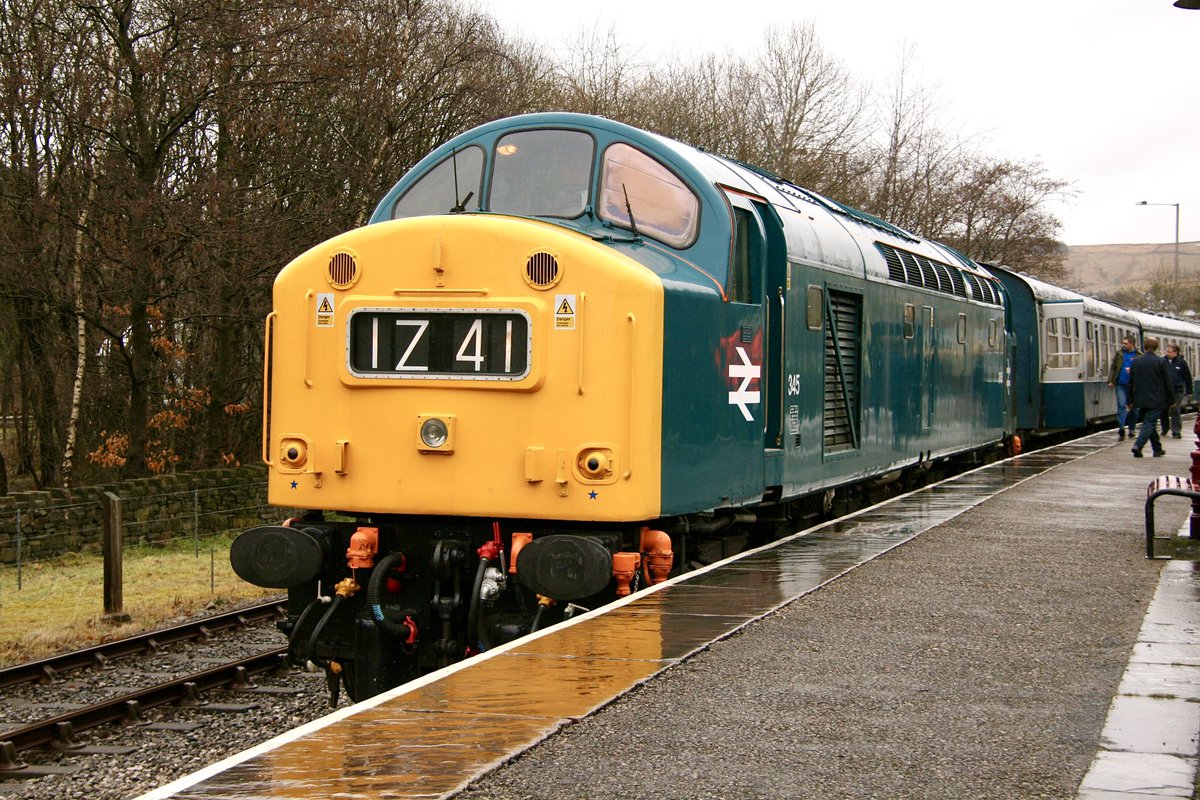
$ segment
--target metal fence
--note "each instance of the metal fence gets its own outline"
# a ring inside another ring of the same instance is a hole
[[[289,511],[267,505],[262,482],[236,486],[217,486],[119,497],[106,493],[107,497],[119,501],[117,540],[125,546],[148,545],[167,547],[187,542],[193,544],[195,556],[199,556],[202,539],[223,535],[230,536],[255,525],[277,522],[289,515]],[[110,513],[111,500],[39,506],[35,509],[0,510],[0,561],[15,572],[16,589],[22,588],[27,570],[32,567],[74,555],[101,554],[106,536],[105,519]]]

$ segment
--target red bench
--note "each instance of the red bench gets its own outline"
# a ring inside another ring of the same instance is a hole
[[[1196,509],[1200,509],[1200,487],[1195,484],[1192,479],[1173,475],[1163,475],[1151,481],[1147,488],[1147,497],[1145,503],[1146,545],[1146,557],[1150,559],[1170,559],[1171,555],[1155,555],[1155,540],[1168,540],[1174,537],[1156,535],[1154,519],[1154,502],[1159,496],[1168,495],[1188,497],[1193,501],[1193,517],[1196,517]]]

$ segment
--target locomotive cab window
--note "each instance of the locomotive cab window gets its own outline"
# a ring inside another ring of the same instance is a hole
[[[903,332],[904,339],[913,339],[915,335],[915,329],[916,325],[915,320],[915,306],[911,304],[904,304]]]
[[[752,205],[746,198],[738,194],[726,193],[732,217],[733,233],[728,274],[726,284],[729,302],[753,304],[762,303],[765,262],[765,235],[762,223]]]
[[[518,215],[576,218],[587,208],[594,150],[593,137],[581,131],[552,130],[516,131],[497,140],[493,162],[489,204],[489,211]]]
[[[481,148],[472,146],[458,151],[445,159],[423,176],[398,199],[393,207],[392,219],[449,213],[458,210],[476,211],[480,208],[484,156]]]
[[[626,144],[618,143],[607,148],[604,152],[598,205],[600,218],[626,229],[636,228],[639,234],[655,239],[675,248],[685,248],[695,241],[699,218],[699,201],[693,192],[670,170],[640,151]]]

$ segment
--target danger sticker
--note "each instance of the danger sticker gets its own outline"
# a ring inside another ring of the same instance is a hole
[[[315,323],[317,327],[334,327],[334,308],[333,301],[334,295],[331,293],[321,293],[317,295],[316,314]]]
[[[555,295],[555,318],[554,327],[558,330],[573,330],[576,326],[575,322],[576,318],[576,295]]]

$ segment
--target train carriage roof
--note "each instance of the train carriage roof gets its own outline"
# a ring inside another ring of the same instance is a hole
[[[1143,312],[1142,311],[1130,312],[1140,325],[1145,335],[1166,335],[1178,338],[1185,338],[1195,340],[1200,339],[1200,327],[1196,323],[1181,319]]]
[[[1006,273],[1010,278],[1027,285],[1038,304],[1076,302],[1081,304],[1086,315],[1136,326],[1138,322],[1135,313],[1119,305],[1111,303],[1062,287],[1051,284],[1024,273],[1017,272],[1004,267],[992,267],[992,269]]]

